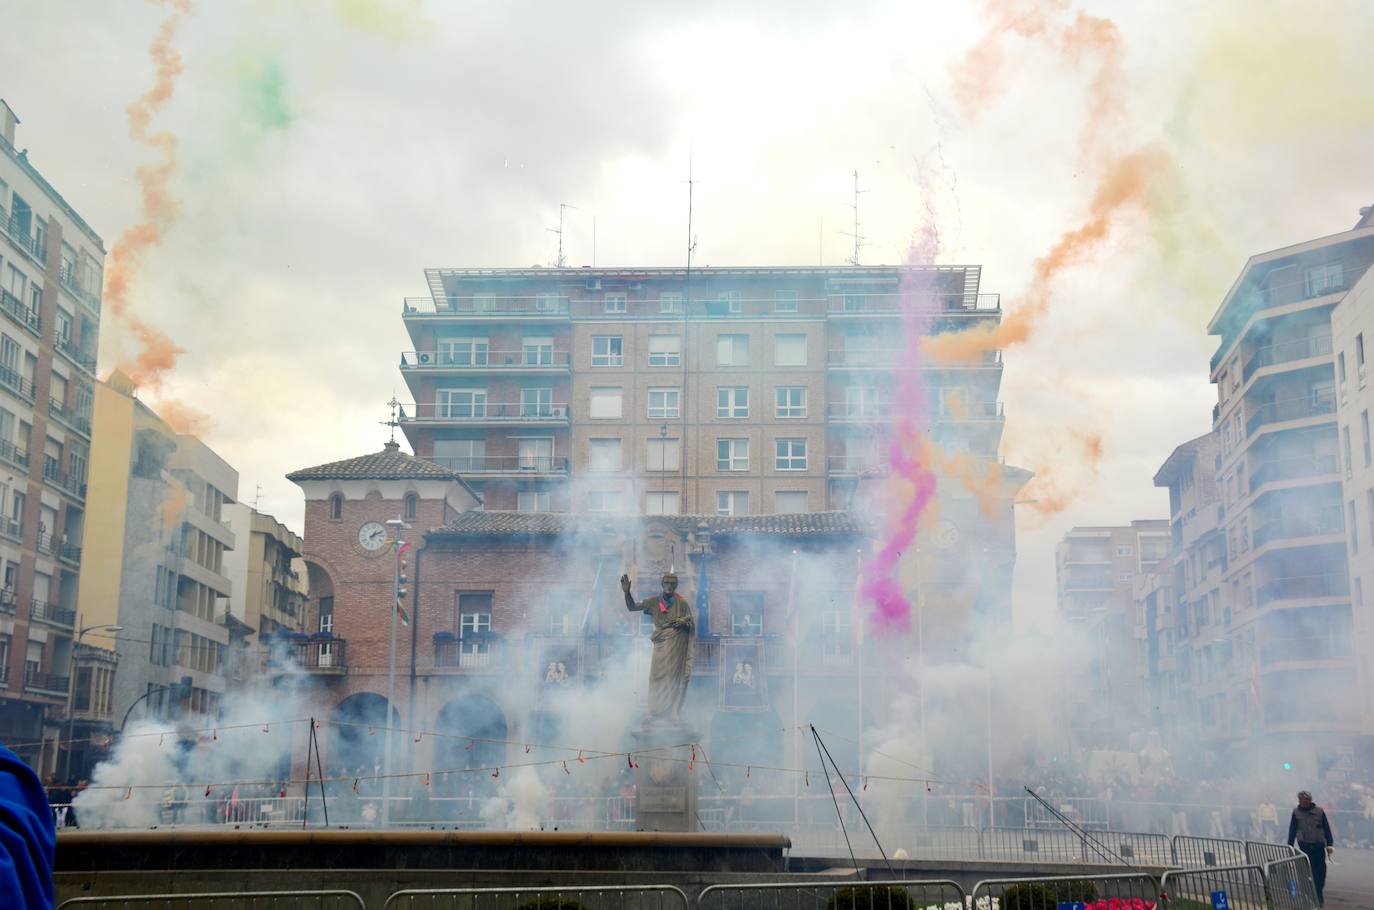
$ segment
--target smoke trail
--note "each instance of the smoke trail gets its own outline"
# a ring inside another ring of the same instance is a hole
[[[1076,470],[1071,473],[1064,470],[1066,459],[1062,451],[1049,461],[1047,466],[1037,469],[1036,475],[1022,490],[1023,498],[1021,502],[1029,511],[1043,519],[1047,519],[1067,509],[1077,497],[1092,485],[1097,479],[1103,454],[1102,437],[1097,433],[1069,430],[1068,434],[1073,444],[1070,451],[1076,450],[1087,471]]]

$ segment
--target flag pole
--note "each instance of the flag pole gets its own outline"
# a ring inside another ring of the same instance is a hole
[[[793,549],[789,579],[787,605],[789,630],[792,637],[792,725],[794,736],[794,759],[797,767],[801,767],[801,732],[799,718],[800,689],[799,684],[799,634],[795,606],[795,577],[798,559],[798,550]],[[800,782],[793,773],[793,782],[794,832],[799,827],[799,812]]]

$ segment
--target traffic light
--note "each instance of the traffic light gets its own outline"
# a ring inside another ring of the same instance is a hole
[[[1283,768],[1285,771],[1289,771],[1293,770],[1293,766],[1291,762],[1285,761],[1283,764]]]

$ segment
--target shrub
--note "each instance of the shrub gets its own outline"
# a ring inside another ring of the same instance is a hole
[[[586,906],[577,901],[570,898],[555,894],[537,896],[533,899],[518,906],[515,910],[589,910]]]
[[[1078,901],[1089,902],[1097,899],[1097,890],[1095,884],[1088,880],[1052,882],[1027,882],[1014,885],[1007,889],[1000,902],[1000,910],[1057,910],[1060,901]]]
[[[860,885],[843,887],[835,891],[826,903],[826,910],[916,910],[912,899],[905,889],[895,886]]]

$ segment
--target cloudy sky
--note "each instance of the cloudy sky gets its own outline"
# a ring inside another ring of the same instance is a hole
[[[1045,500],[1067,493],[1068,507],[1052,516],[1026,514],[1019,540],[1017,608],[1033,617],[1053,603],[1053,545],[1069,526],[1168,516],[1150,477],[1175,445],[1209,429],[1208,318],[1249,254],[1350,228],[1360,206],[1374,203],[1374,96],[1366,63],[1374,32],[1374,5],[1362,2],[1056,3],[778,2],[439,2],[435,0],[240,0],[196,5],[173,39],[186,67],[151,127],[178,136],[178,166],[167,186],[181,207],[132,288],[131,312],[161,327],[186,352],[150,399],[177,398],[211,417],[204,438],[241,471],[240,497],[300,528],[302,502],[286,471],[378,448],[390,394],[406,395],[395,363],[408,344],[398,313],[402,296],[425,294],[425,266],[525,266],[552,261],[559,202],[570,203],[565,239],[570,265],[591,262],[594,216],[598,266],[680,265],[684,257],[688,155],[695,173],[700,265],[841,265],[854,169],[861,173],[864,263],[899,263],[921,228],[938,230],[941,262],[981,263],[984,283],[1012,311],[1032,284],[1035,262],[1090,218],[1092,200],[1115,160],[1140,148],[1154,154],[1144,197],[1108,212],[1106,236],[1051,280],[1049,305],[1028,339],[1006,351],[1007,459],[1043,474]],[[1,94],[22,117],[17,143],[110,245],[142,217],[135,169],[157,155],[131,139],[124,108],[154,84],[148,48],[170,8],[126,0],[97,4],[9,0]],[[122,321],[106,317],[101,340],[102,373],[137,352]],[[1076,441],[1094,434],[1104,443],[1098,463]]]

